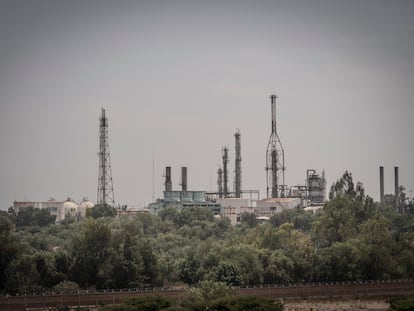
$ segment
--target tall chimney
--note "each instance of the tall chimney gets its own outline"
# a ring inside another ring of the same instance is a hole
[[[399,181],[398,170],[398,166],[394,167],[395,181],[395,208],[399,208]]]
[[[227,168],[228,162],[228,149],[229,148],[225,147],[223,149],[223,156],[222,154],[223,162],[223,189],[224,197],[227,197],[228,195],[228,172]]]
[[[165,191],[172,191],[172,187],[171,174],[171,167],[167,166],[166,168],[165,183]]]
[[[272,179],[272,198],[278,198],[278,182],[277,173],[278,169],[277,162],[277,151],[275,150],[274,149],[271,153],[271,161]]]
[[[380,166],[380,202],[383,203],[384,203],[384,170],[383,166]]]
[[[187,191],[187,167],[181,167],[181,181],[182,191]]]
[[[241,147],[240,136],[240,132],[238,129],[235,135],[235,197],[240,199],[241,195],[241,186],[242,182],[241,173]]]
[[[220,168],[219,167],[217,174],[218,172],[218,181],[217,179],[218,189],[219,197],[220,199],[223,198],[223,170]]]

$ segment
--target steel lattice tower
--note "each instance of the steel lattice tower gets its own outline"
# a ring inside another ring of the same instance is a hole
[[[270,95],[271,103],[272,125],[271,129],[271,133],[268,144],[266,154],[266,166],[267,192],[267,197],[277,198],[285,196],[285,181],[284,183],[285,175],[284,154],[284,150],[280,140],[277,133],[276,126],[276,102],[277,96],[274,94]]]
[[[109,145],[108,140],[108,120],[105,115],[105,109],[102,108],[101,112],[99,133],[100,141],[98,156],[99,156],[99,166],[98,187],[97,204],[108,204],[113,207],[115,206],[113,184],[112,177],[112,173],[110,161]]]

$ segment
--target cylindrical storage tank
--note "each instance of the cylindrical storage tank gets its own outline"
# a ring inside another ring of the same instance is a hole
[[[67,216],[75,218],[77,216],[78,210],[78,206],[73,200],[69,199],[66,201],[65,201],[63,205],[59,214],[59,221],[61,221],[65,219]]]
[[[86,213],[87,209],[93,208],[94,204],[85,197],[79,205],[78,209],[78,213],[81,218],[85,218],[86,217]]]

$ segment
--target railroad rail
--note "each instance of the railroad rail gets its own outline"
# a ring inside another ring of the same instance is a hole
[[[407,280],[392,280],[382,281],[360,282],[320,283],[300,284],[278,285],[239,287],[234,288],[235,292],[241,295],[251,295],[276,299],[303,298],[301,299],[311,298],[358,297],[370,296],[371,297],[387,297],[405,295],[414,295],[414,280],[409,279]],[[46,293],[42,295],[10,296],[6,296],[0,297],[0,311],[14,311],[55,309],[59,307],[78,308],[82,307],[87,308],[93,308],[105,305],[118,304],[127,298],[136,297],[152,294],[157,294],[165,297],[174,298],[178,298],[186,289],[124,289],[122,290],[82,291],[82,292],[71,294],[56,294]]]

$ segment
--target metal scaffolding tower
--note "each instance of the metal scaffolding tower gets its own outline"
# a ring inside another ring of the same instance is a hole
[[[242,161],[241,154],[240,130],[237,130],[235,134],[235,197],[240,199],[241,195],[241,186],[242,182],[241,173],[241,159]]]
[[[267,197],[277,198],[285,196],[285,175],[284,154],[284,150],[280,140],[277,133],[276,124],[276,102],[277,96],[274,94],[270,95],[271,103],[271,117],[272,115],[271,133],[268,144],[266,154],[266,164],[265,171],[266,169],[267,189]]]
[[[99,168],[98,185],[97,204],[108,204],[113,207],[115,206],[114,195],[113,183],[112,178],[112,172],[111,168],[108,138],[108,120],[105,115],[105,109],[102,108],[101,112],[100,123],[100,143],[98,155],[99,157]]]

